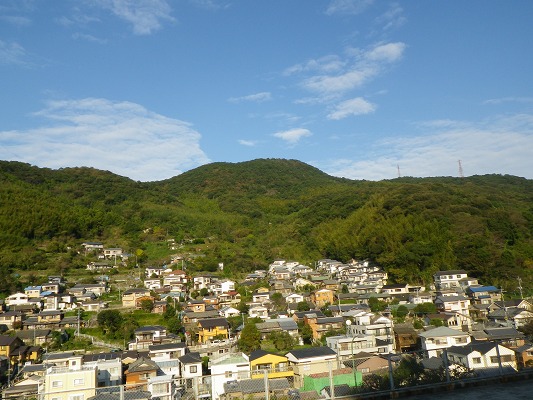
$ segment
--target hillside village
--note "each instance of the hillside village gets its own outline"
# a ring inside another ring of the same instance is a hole
[[[471,372],[505,368],[516,371],[533,365],[533,346],[522,331],[533,319],[533,306],[529,301],[504,299],[501,289],[479,282],[462,270],[438,271],[430,287],[401,283],[388,283],[387,273],[377,265],[365,260],[340,261],[324,259],[309,265],[284,259],[274,260],[266,270],[257,270],[238,281],[222,277],[221,273],[189,274],[177,258],[168,266],[146,268],[130,280],[113,283],[111,271],[121,268],[122,248],[104,248],[103,242],[86,242],[82,247],[96,257],[86,268],[99,274],[98,282],[86,284],[65,281],[62,276],[50,276],[47,281],[7,296],[0,306],[0,371],[4,379],[3,399],[37,396],[44,400],[80,400],[122,399],[125,391],[136,395],[130,398],[167,400],[186,398],[224,399],[265,398],[265,392],[292,399],[332,398],[364,385],[366,377],[385,374],[394,367],[393,355],[417,354],[423,368],[434,371],[443,366],[458,365]],[[97,315],[109,310],[119,311],[144,310],[152,314],[165,314],[172,306],[181,329],[173,333],[165,325],[144,325],[136,327],[131,338],[124,337],[121,348],[110,345],[97,351],[50,351],[50,343],[69,330],[77,337],[91,337],[83,333],[88,323],[82,314]],[[278,339],[284,341],[277,350],[260,346]],[[118,291],[115,305],[105,299],[113,289]],[[257,335],[255,346],[248,339]]]

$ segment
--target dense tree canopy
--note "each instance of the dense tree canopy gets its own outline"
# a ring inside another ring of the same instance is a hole
[[[525,288],[533,287],[533,182],[522,178],[496,175],[476,176],[465,178],[404,178],[378,182],[356,181],[331,177],[313,167],[294,160],[256,160],[243,163],[212,163],[161,182],[141,183],[103,171],[87,168],[46,169],[15,162],[0,162],[0,282],[4,295],[23,286],[13,273],[53,268],[59,273],[85,265],[86,261],[77,251],[83,241],[100,240],[111,246],[121,247],[137,255],[137,264],[167,263],[170,252],[153,252],[154,244],[172,238],[202,255],[190,260],[189,269],[214,272],[222,262],[227,276],[262,268],[274,259],[281,257],[307,263],[324,257],[347,261],[352,258],[371,260],[386,269],[392,282],[429,284],[435,271],[447,269],[464,269],[484,283],[502,286],[509,291],[516,291],[516,277],[521,277]]]

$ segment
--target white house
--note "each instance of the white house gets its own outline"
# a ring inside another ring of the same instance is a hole
[[[453,346],[447,349],[447,355],[449,364],[460,364],[472,370],[482,370],[493,369],[497,374],[500,368],[518,370],[514,350],[508,348],[500,344],[493,342],[484,342],[471,343],[464,346]]]
[[[468,333],[462,332],[446,327],[438,327],[418,334],[421,339],[421,344],[422,350],[426,350],[428,358],[435,357],[440,357],[444,349],[454,346],[463,346],[468,344],[471,342],[471,338]]]
[[[433,276],[435,285],[437,289],[441,290],[442,289],[456,288],[460,288],[460,281],[468,277],[467,271],[461,270],[449,270],[447,271],[439,271]]]
[[[211,363],[211,390],[212,400],[219,400],[224,393],[224,383],[230,381],[246,379],[250,378],[250,364],[246,357],[242,354],[234,354],[223,357]]]

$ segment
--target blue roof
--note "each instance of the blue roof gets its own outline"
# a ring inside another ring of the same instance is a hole
[[[475,292],[482,292],[486,291],[491,292],[497,292],[500,290],[494,286],[482,286],[480,287],[474,287],[469,288],[470,291]]]

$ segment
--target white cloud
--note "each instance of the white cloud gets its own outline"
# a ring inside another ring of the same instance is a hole
[[[77,32],[72,35],[72,38],[76,40],[83,40],[94,43],[102,44],[106,44],[108,40],[99,38],[89,34],[85,34]]]
[[[402,7],[398,4],[394,3],[390,5],[388,10],[376,19],[376,22],[381,25],[383,25],[383,31],[386,31],[399,28],[406,23],[407,19],[404,15]]]
[[[341,60],[337,55],[329,55],[316,59],[309,60],[304,63],[294,65],[286,69],[283,74],[288,75],[309,71],[316,71],[322,73],[330,73],[338,71],[342,69],[345,65],[345,61]]]
[[[259,92],[261,93],[257,93],[245,96],[239,97],[233,97],[228,99],[228,101],[233,103],[246,102],[261,102],[268,101],[272,99],[272,96],[270,92]]]
[[[274,133],[273,136],[283,140],[292,145],[293,145],[300,141],[302,138],[311,136],[313,134],[309,130],[302,128],[297,128],[295,129],[287,130]]]
[[[505,103],[529,103],[533,102],[533,98],[531,97],[502,97],[504,98],[499,98],[491,99],[484,101],[483,104],[493,105],[497,105]]]
[[[365,11],[369,6],[373,4],[374,0],[332,0],[328,6],[326,13],[327,15],[340,14],[349,14],[354,15],[359,14]]]
[[[132,24],[134,33],[138,35],[148,35],[161,28],[162,21],[172,21],[176,20],[171,15],[172,9],[166,0],[97,0],[95,4],[111,12],[118,17]]]
[[[19,16],[15,16],[3,15],[4,16],[0,16],[0,21],[4,21],[13,25],[20,26],[29,26],[32,22],[30,18],[26,17]]]
[[[351,115],[362,115],[371,113],[375,111],[376,107],[375,105],[367,101],[364,98],[359,97],[350,99],[337,104],[335,108],[332,112],[328,114],[327,118],[333,120],[339,120],[347,117]]]
[[[254,141],[241,139],[237,141],[239,142],[238,143],[244,146],[253,147],[257,145],[257,141]]]
[[[27,55],[25,49],[21,45],[16,42],[10,42],[10,43],[0,40],[0,64],[9,65],[7,64],[25,65],[26,63],[25,59]]]
[[[208,158],[199,146],[200,134],[191,128],[188,123],[161,115],[150,111],[138,104],[127,102],[113,102],[105,99],[88,98],[79,100],[50,101],[44,109],[33,115],[47,119],[46,125],[42,127],[23,131],[0,131],[0,159],[13,159],[13,155],[20,161],[43,167],[55,168],[81,166],[89,166],[110,171],[136,180],[147,181],[166,179],[179,174],[183,171],[209,162]]]
[[[382,45],[377,46],[371,50],[367,52],[365,58],[370,61],[382,62],[386,62],[390,63],[399,60],[403,54],[405,49],[405,44],[400,42],[394,43],[389,43]]]
[[[355,49],[351,49],[349,53],[355,60],[339,62],[338,65],[342,64],[349,66],[337,73],[329,73],[312,76],[304,79],[301,85],[307,90],[324,94],[341,93],[355,89],[360,87],[383,72],[385,67],[389,64],[396,62],[401,59],[406,47],[405,43],[399,42],[392,43],[378,44],[367,50]]]
[[[317,166],[332,175],[355,179],[378,180],[396,178],[398,165],[402,176],[426,177],[433,176],[459,176],[458,160],[461,160],[465,176],[494,173],[514,175],[533,179],[533,163],[530,150],[533,146],[533,114],[519,114],[508,117],[501,117],[477,123],[469,123],[461,121],[438,121],[421,124],[424,130],[423,134],[416,136],[391,138],[380,142],[368,150],[366,158],[355,160],[346,159],[333,161],[328,165]]]

